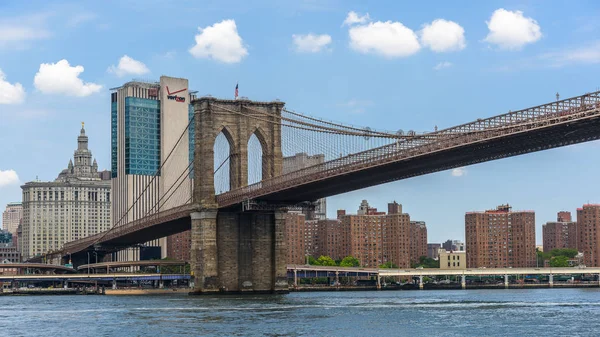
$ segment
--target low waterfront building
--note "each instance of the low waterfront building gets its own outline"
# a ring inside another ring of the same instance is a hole
[[[440,269],[454,270],[467,269],[466,252],[464,251],[447,251],[443,247],[438,250],[439,261],[440,263]]]

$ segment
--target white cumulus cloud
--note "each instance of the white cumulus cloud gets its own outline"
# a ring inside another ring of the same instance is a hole
[[[81,97],[88,96],[101,90],[102,86],[94,83],[86,82],[79,78],[79,75],[84,72],[84,67],[80,65],[76,66],[71,66],[67,60],[63,59],[56,63],[42,63],[34,78],[34,86],[43,93],[50,94],[62,94],[70,96],[76,96]]]
[[[370,17],[368,13],[362,16],[361,16],[357,13],[353,11],[350,11],[347,15],[347,16],[342,25],[342,26],[346,25],[363,24],[370,21]]]
[[[318,35],[313,34],[297,35],[292,35],[293,42],[298,52],[304,52],[315,53],[319,52],[325,48],[326,46],[330,44],[332,40],[331,36],[326,34]]]
[[[0,104],[18,104],[23,102],[26,95],[23,86],[19,83],[12,84],[7,81],[5,75],[0,68]]]
[[[145,64],[132,58],[127,55],[123,55],[125,56],[121,57],[117,66],[111,65],[108,69],[108,71],[115,74],[119,77],[127,75],[141,75],[149,73],[150,71]]]
[[[448,68],[452,66],[452,63],[447,61],[445,61],[437,64],[433,69],[436,70],[440,70],[446,68]]]
[[[0,170],[0,187],[2,187],[17,184],[19,183],[19,178],[17,174],[14,170]]]
[[[399,22],[394,22],[390,21],[384,22],[379,21],[365,25],[354,26],[349,29],[350,43],[350,47],[355,50],[362,53],[375,53],[389,58],[398,57],[404,57],[414,54],[420,49],[420,45],[417,36],[414,31]]]
[[[522,11],[509,11],[501,8],[494,11],[490,19],[487,23],[489,32],[485,39],[486,42],[497,45],[502,49],[516,50],[522,48],[524,45],[536,42],[542,37],[541,29],[536,20],[530,17],[525,17]]]
[[[455,22],[442,19],[437,19],[432,22],[424,25],[422,30],[420,31],[421,43],[435,52],[445,52],[458,51],[464,49],[466,46],[466,42],[464,34],[464,28]]]
[[[192,47],[189,51],[195,58],[207,58],[216,60],[225,63],[239,63],[248,53],[247,49],[244,47],[242,39],[238,33],[235,21],[230,19],[219,22],[205,28],[199,28],[200,33],[195,36],[196,45]]]
[[[465,168],[456,168],[451,171],[452,176],[456,177],[460,177],[464,175],[466,175],[467,172]]]

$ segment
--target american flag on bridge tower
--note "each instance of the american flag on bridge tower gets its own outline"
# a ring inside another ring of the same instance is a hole
[[[238,95],[238,84],[236,81],[235,94],[235,99],[237,99]]]

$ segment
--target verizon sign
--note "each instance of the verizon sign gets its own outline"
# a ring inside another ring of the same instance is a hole
[[[183,92],[187,90],[187,88],[182,88],[184,89],[174,91],[172,92],[170,91],[168,86],[166,86],[167,94],[167,99],[170,100],[174,100],[177,102],[185,102],[186,100],[186,98],[185,97],[176,95],[178,93]]]

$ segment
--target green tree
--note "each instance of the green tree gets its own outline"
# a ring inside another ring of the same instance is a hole
[[[578,253],[577,249],[563,248],[557,248],[550,251],[551,256],[555,257],[562,256],[566,257],[570,259],[574,258]]]
[[[398,268],[398,266],[394,264],[390,261],[387,262],[379,266],[379,268]]]
[[[415,263],[411,263],[411,267],[414,268],[420,267],[427,268],[439,268],[439,260],[435,260],[426,256],[422,256],[419,258],[419,262]]]
[[[308,256],[308,261],[309,265],[318,265],[317,262],[317,261],[314,257],[310,256]]]
[[[360,262],[357,258],[350,256],[346,256],[348,257],[343,258],[339,264],[340,267],[358,267],[360,266]]]
[[[317,260],[317,265],[324,266],[336,266],[336,264],[334,260],[330,257],[321,255]]]
[[[553,267],[568,267],[568,262],[569,258],[566,256],[555,256],[550,259],[550,266]]]

